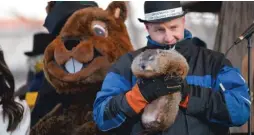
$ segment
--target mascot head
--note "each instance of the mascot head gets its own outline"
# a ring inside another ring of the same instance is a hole
[[[80,9],[74,12],[68,19],[61,30],[59,34],[47,47],[44,54],[44,71],[47,79],[56,89],[58,93],[70,93],[83,92],[89,90],[94,90],[94,88],[100,88],[103,80],[109,68],[119,57],[133,49],[124,22],[127,16],[127,8],[124,2],[115,2],[110,3],[106,10],[96,7],[89,7]]]

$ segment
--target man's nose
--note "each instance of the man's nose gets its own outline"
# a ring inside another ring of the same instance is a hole
[[[172,32],[168,30],[166,30],[164,40],[166,43],[170,43],[174,38]]]

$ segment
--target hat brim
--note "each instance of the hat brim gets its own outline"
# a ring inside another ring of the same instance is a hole
[[[44,53],[32,52],[26,52],[24,53],[25,55],[30,57],[40,55]]]
[[[184,11],[183,14],[177,16],[165,18],[153,20],[149,20],[148,22],[148,20],[144,20],[140,18],[137,19],[142,23],[160,23],[172,20],[178,18],[182,17],[183,16],[188,12]]]

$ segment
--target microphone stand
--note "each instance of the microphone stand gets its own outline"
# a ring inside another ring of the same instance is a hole
[[[247,56],[248,54],[248,62],[247,60],[248,66],[248,74],[247,72],[248,84],[249,92],[248,92],[252,100],[251,84],[253,83],[252,78],[252,59],[251,55],[252,57],[251,48],[252,48],[251,41],[251,37],[254,32],[254,20],[252,24],[252,25],[247,28],[243,34],[239,37],[238,38],[230,48],[226,51],[226,56],[228,52],[233,46],[234,46],[241,42],[244,39],[246,39],[248,43],[247,46],[248,52]],[[249,111],[250,115],[248,122],[248,135],[252,135],[252,101],[251,99],[250,112]]]
[[[251,34],[246,37],[248,44],[247,43],[248,55],[248,82],[249,94],[251,97],[252,99],[251,90],[251,84],[252,80],[251,82],[252,76],[251,78],[252,73],[251,75],[252,67],[251,69],[252,65],[251,60],[252,56],[251,58],[252,53],[250,52],[252,52],[251,49],[252,48],[251,43],[251,38],[252,34]],[[250,117],[248,121],[248,135],[252,135],[252,103],[250,106]]]

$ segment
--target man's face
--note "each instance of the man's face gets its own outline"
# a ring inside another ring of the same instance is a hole
[[[151,38],[153,40],[161,44],[166,45],[171,45],[175,44],[178,40],[180,40],[184,38],[184,30],[185,18],[183,17],[181,17],[167,22],[159,23],[148,23],[147,22],[146,27]]]

